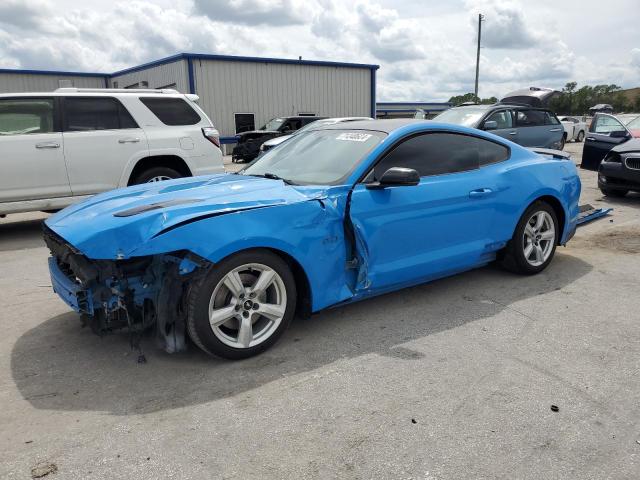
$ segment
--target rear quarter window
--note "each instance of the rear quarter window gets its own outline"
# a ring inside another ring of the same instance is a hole
[[[140,97],[140,101],[165,125],[175,126],[186,125],[194,125],[202,121],[200,116],[184,99],[178,98]]]

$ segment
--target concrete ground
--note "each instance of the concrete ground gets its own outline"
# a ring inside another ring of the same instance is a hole
[[[79,326],[78,318],[51,291],[46,262],[48,253],[40,238],[41,214],[16,215],[0,221],[0,326],[0,479],[22,479],[57,468],[47,479],[161,479],[455,479],[640,479],[640,327],[640,195],[619,200],[604,199],[596,187],[595,173],[582,171],[583,201],[616,208],[612,216],[580,228],[567,248],[560,248],[548,270],[534,277],[515,276],[492,266],[296,321],[276,346],[259,357],[236,363],[213,359],[196,350],[170,356],[145,343],[148,364],[138,364],[125,335],[99,338]],[[568,144],[579,160],[582,145]]]

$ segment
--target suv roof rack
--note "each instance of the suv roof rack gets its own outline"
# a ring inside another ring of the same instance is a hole
[[[55,89],[55,92],[62,93],[135,93],[151,93],[174,94],[178,94],[181,93],[174,89],[137,89],[115,88],[87,88],[65,87]]]

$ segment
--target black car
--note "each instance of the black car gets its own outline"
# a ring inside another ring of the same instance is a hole
[[[581,168],[589,170],[597,171],[601,162],[610,150],[619,145],[626,143],[635,138],[640,138],[640,114],[636,113],[623,114],[615,115],[603,113],[598,113],[592,120],[585,141],[582,157]]]
[[[640,139],[635,138],[613,148],[605,157],[600,164],[598,178],[598,186],[604,195],[618,197],[623,197],[630,191],[640,192]]]
[[[308,116],[290,116],[273,118],[258,130],[243,132],[237,135],[238,139],[237,144],[232,153],[232,162],[238,162],[251,161],[259,155],[262,143],[270,139],[283,135],[288,135],[310,123],[328,117]]]

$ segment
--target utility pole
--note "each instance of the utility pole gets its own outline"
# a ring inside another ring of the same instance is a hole
[[[477,49],[476,71],[475,80],[475,88],[474,93],[476,102],[479,103],[480,101],[478,95],[478,90],[479,68],[480,57],[481,37],[481,25],[484,18],[484,14],[478,14],[478,26]]]

